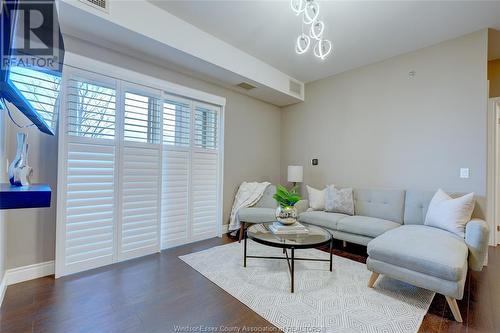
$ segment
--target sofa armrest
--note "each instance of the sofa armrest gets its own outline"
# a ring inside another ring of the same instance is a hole
[[[489,229],[488,225],[485,220],[479,219],[473,219],[467,223],[465,233],[465,241],[469,249],[469,255],[468,259],[469,267],[473,270],[477,271],[481,271],[483,267],[484,262],[487,252],[488,248],[489,236]]]
[[[303,199],[299,201],[295,204],[295,206],[297,210],[297,214],[300,214],[304,212],[309,208],[309,204],[308,200],[304,199]]]

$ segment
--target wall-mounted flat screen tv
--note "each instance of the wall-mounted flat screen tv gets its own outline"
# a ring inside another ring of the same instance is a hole
[[[56,3],[52,0],[0,0],[2,4],[0,14],[1,28],[0,103],[0,110],[7,108],[7,102],[13,105],[22,113],[41,131],[50,135],[54,135],[55,123],[47,119],[47,114],[56,112],[56,108],[52,104],[52,112],[47,112],[43,107],[51,107],[50,104],[57,103],[59,84],[48,85],[52,82],[59,82],[61,77],[64,58],[64,46],[58,22]]]

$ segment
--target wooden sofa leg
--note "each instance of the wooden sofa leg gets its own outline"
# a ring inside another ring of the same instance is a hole
[[[369,280],[368,282],[368,286],[369,288],[373,288],[374,285],[379,276],[379,273],[373,272],[372,271],[372,275],[371,275]]]
[[[245,230],[245,224],[244,222],[240,222],[239,240],[239,243],[241,243],[241,241],[243,238],[243,237]]]
[[[455,320],[460,323],[462,323],[463,322],[458,305],[456,299],[446,296],[445,297],[449,306],[451,310]]]

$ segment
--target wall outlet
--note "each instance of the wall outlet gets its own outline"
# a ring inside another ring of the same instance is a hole
[[[316,159],[312,159],[312,164],[313,166],[317,166],[318,164],[318,159],[314,158]]]
[[[468,168],[460,168],[460,178],[469,178],[470,176],[470,169]]]

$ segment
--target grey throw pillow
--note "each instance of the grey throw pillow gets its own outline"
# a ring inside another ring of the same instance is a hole
[[[329,186],[326,190],[325,201],[325,211],[330,212],[340,213],[350,215],[354,215],[354,207],[353,192],[352,188],[348,188],[338,189],[333,186]]]

